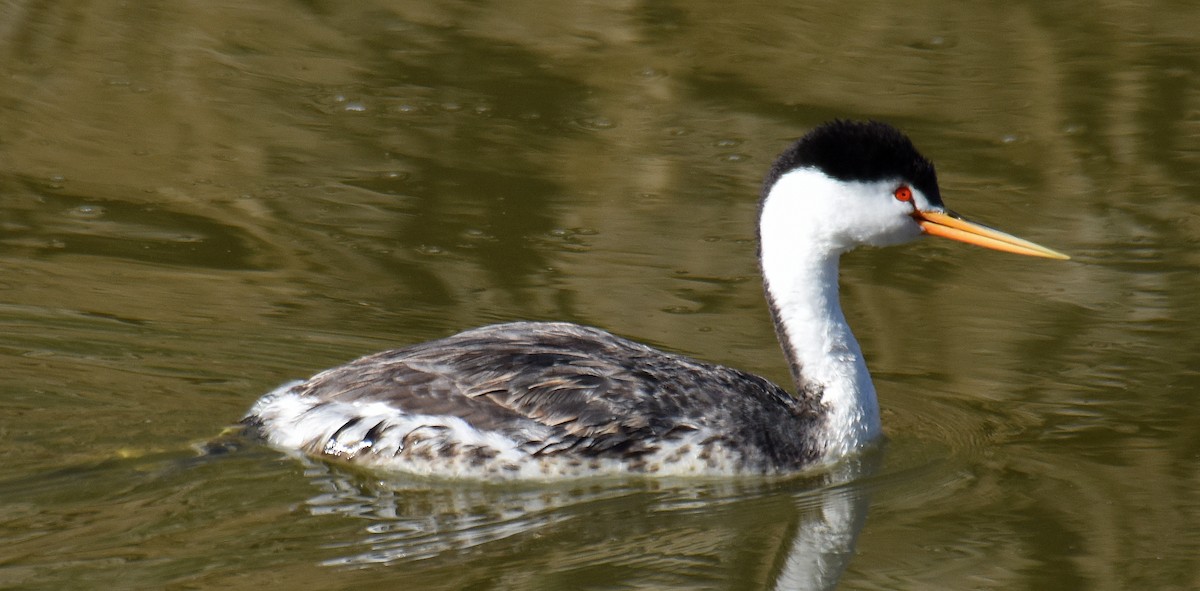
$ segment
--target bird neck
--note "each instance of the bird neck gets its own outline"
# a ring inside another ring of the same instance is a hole
[[[780,342],[788,359],[801,398],[815,403],[824,414],[824,432],[816,435],[823,445],[825,460],[831,461],[864,447],[881,435],[880,413],[875,390],[859,345],[853,335],[840,306],[838,281],[840,250],[823,245],[807,228],[794,226],[795,221],[806,217],[780,214],[768,199],[764,206],[760,234],[761,260],[765,291]],[[791,220],[793,225],[780,224],[779,220]]]

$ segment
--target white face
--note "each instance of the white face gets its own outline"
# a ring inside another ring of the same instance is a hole
[[[806,168],[794,170],[782,176],[773,187],[764,207],[762,223],[764,234],[782,232],[803,234],[810,248],[836,255],[862,245],[889,246],[914,240],[923,233],[912,214],[916,211],[942,211],[941,207],[934,207],[925,195],[903,179],[867,182],[851,182],[834,179],[815,169]]]

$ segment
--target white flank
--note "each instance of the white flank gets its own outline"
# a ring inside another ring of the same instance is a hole
[[[539,438],[550,435],[551,429],[522,434],[525,444],[495,432],[479,430],[458,417],[411,414],[383,402],[325,402],[293,393],[295,382],[284,385],[261,398],[248,414],[262,420],[262,431],[270,445],[279,449],[341,459],[377,469],[448,478],[523,480],[545,480],[631,474],[630,462],[618,459],[581,459],[571,454],[537,454]],[[734,475],[741,471],[742,457],[725,449],[701,446],[702,441],[713,439],[714,433],[703,428],[669,441],[660,442],[658,450],[635,459],[641,472],[662,476]]]

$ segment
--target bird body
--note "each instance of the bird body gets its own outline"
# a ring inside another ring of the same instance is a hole
[[[681,475],[791,472],[814,463],[823,451],[814,440],[794,436],[819,429],[821,410],[766,380],[749,373],[666,353],[594,328],[565,323],[518,322],[481,327],[443,339],[372,355],[330,370],[264,397],[250,413],[273,445],[378,468],[402,467],[404,471],[435,476],[506,478],[548,478],[622,472]]]
[[[903,134],[886,124],[836,121],[814,129],[782,154],[768,173],[762,192],[758,231],[765,296],[797,388],[794,395],[760,376],[663,352],[594,328],[565,323],[518,322],[477,328],[447,338],[375,354],[320,373],[306,381],[285,385],[261,398],[242,421],[274,447],[370,467],[440,477],[496,479],[547,479],[609,474],[706,475],[793,473],[834,463],[880,440],[882,433],[877,396],[863,356],[839,305],[838,268],[841,255],[859,246],[891,246],[929,234],[1028,255],[1065,259],[1065,255],[965,220],[943,208],[932,163],[921,156]]]

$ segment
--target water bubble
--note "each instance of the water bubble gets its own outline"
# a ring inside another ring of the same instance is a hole
[[[698,312],[686,306],[672,306],[661,309],[664,313],[676,315],[681,315],[694,314]]]
[[[592,117],[587,117],[575,120],[574,123],[581,128],[592,130],[607,130],[616,127],[615,121],[602,116],[594,116]]]
[[[922,50],[936,50],[950,48],[956,45],[953,40],[943,36],[935,35],[925,39],[917,40],[909,44],[909,47]]]
[[[101,206],[85,204],[77,206],[68,211],[69,216],[81,219],[95,219],[104,216],[106,212],[105,208]]]

